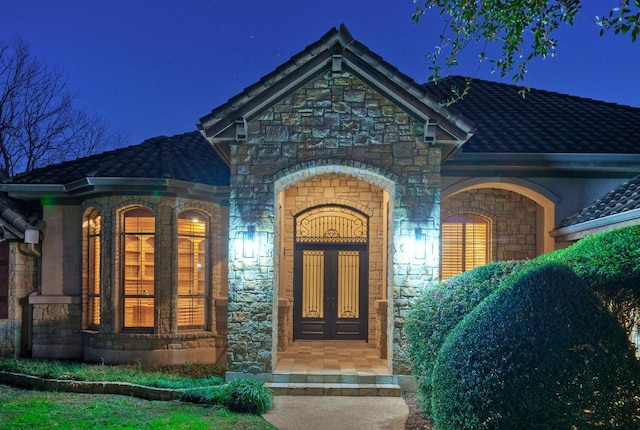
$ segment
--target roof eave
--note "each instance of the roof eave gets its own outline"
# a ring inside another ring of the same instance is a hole
[[[560,153],[471,153],[458,152],[443,165],[442,174],[448,176],[493,175],[497,173],[533,176],[539,175],[544,176],[589,175],[597,172],[600,176],[623,177],[635,176],[640,169],[640,154],[606,154],[588,153],[582,154]]]
[[[229,187],[211,185],[169,178],[102,177],[87,177],[65,184],[3,184],[1,189],[13,197],[29,200],[38,200],[44,197],[73,198],[88,197],[92,195],[105,193],[122,194],[135,194],[152,192],[212,198],[216,200],[229,200]]]
[[[605,231],[620,227],[640,224],[640,209],[634,209],[628,211],[604,217],[582,222],[581,223],[559,228],[552,230],[549,234],[558,242],[564,242],[575,241],[602,231]]]

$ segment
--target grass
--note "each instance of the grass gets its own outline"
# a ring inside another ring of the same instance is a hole
[[[220,407],[197,405],[175,401],[149,401],[118,395],[98,395],[42,392],[22,390],[0,385],[0,428],[5,429],[45,428],[52,429],[60,428],[69,429],[141,429],[220,429],[239,430],[244,429],[273,430],[276,428],[259,416],[247,414],[237,414]]]
[[[202,364],[188,363],[177,365],[143,365],[139,364],[129,365],[95,365],[83,363],[49,360],[2,358],[0,362],[0,370],[37,376],[44,378],[82,381],[105,382],[126,382],[153,387],[178,389],[189,388],[196,388],[223,384],[224,366],[219,364]]]
[[[0,385],[0,429],[42,428],[87,429],[125,429],[129,428],[162,429],[268,429],[276,429],[259,415],[235,413],[219,406],[196,404],[178,401],[149,401],[126,396],[29,391]],[[197,389],[203,388],[204,392],[217,390],[224,382],[224,366],[217,364],[144,365],[96,365],[64,361],[0,358],[0,371],[7,371],[54,379],[100,382],[126,382],[155,387],[180,389],[185,388]]]

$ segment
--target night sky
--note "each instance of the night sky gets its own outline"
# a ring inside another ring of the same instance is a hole
[[[103,117],[115,128],[129,135],[129,145],[159,135],[170,135],[194,130],[198,120],[319,38],[332,28],[344,23],[355,38],[421,84],[429,77],[427,54],[436,44],[444,24],[436,12],[415,26],[410,19],[415,6],[411,0],[327,0],[315,2],[300,0],[257,1],[169,0],[87,1],[3,0],[0,4],[0,40],[20,36],[31,48],[33,54],[51,64],[60,65],[69,77],[69,87],[81,93],[80,106]],[[633,45],[628,36],[600,35],[592,19],[615,5],[616,1],[589,2],[574,26],[558,31],[557,57],[531,62],[525,86],[640,107],[640,40]],[[489,64],[477,72],[476,53],[470,53],[452,73],[511,83],[511,78],[490,73]]]

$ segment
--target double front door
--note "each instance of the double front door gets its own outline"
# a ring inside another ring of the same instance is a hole
[[[368,291],[368,257],[366,245],[333,244],[331,245],[306,245],[297,247],[294,258],[294,339],[337,339],[352,340],[367,339]]]

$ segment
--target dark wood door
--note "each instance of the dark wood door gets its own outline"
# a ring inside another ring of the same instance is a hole
[[[336,244],[328,246],[316,245],[299,246],[296,250],[294,258],[294,339],[335,339],[354,340],[367,339],[368,293],[368,257],[366,246]]]

